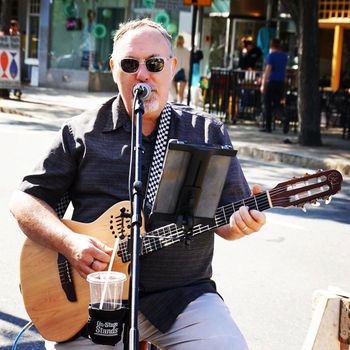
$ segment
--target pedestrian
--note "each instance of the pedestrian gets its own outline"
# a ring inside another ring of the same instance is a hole
[[[281,50],[280,41],[277,37],[271,40],[270,48],[270,52],[266,59],[266,65],[263,73],[260,90],[263,95],[264,107],[264,119],[265,127],[261,131],[272,132],[272,124],[273,112],[278,113],[283,123],[283,131],[287,134],[289,127],[289,122],[287,121],[283,106],[281,102],[284,96],[285,79],[288,57],[286,53]]]
[[[10,21],[9,33],[11,36],[15,36],[20,35],[20,28],[19,23],[18,21],[13,19],[13,20]],[[21,98],[22,92],[20,89],[14,89],[13,94],[19,99]]]
[[[12,20],[10,21],[9,34],[13,36],[16,35],[20,35],[20,28],[19,24],[17,20]]]
[[[249,37],[244,37],[241,39],[242,45],[243,46],[241,52],[240,51],[239,61],[238,65],[240,69],[245,70],[255,70],[259,64],[261,60],[262,56],[262,52],[260,48],[257,46],[255,44],[252,37],[248,36]]]
[[[178,35],[175,43],[174,54],[177,59],[177,70],[175,75],[173,79],[176,96],[176,101],[183,104],[184,98],[184,94],[187,84],[189,78],[190,58],[190,52],[184,45],[185,41],[183,35]]]
[[[159,122],[168,116],[171,120],[167,138],[194,143],[232,145],[224,124],[208,114],[183,105],[167,103],[169,92],[176,69],[177,59],[172,53],[171,38],[162,26],[148,19],[125,22],[115,34],[110,64],[114,80],[118,86],[119,94],[103,104],[99,109],[86,112],[65,122],[47,153],[32,172],[26,176],[11,200],[10,208],[20,227],[30,239],[46,247],[63,254],[84,279],[92,272],[105,270],[110,261],[112,249],[96,238],[82,234],[76,234],[59,220],[54,210],[61,197],[68,191],[74,207],[73,219],[80,222],[92,222],[115,203],[128,198],[132,104],[134,86],[139,83],[146,83],[151,89],[151,96],[144,101],[144,111],[142,125],[143,148],[142,181],[145,193],[148,174],[153,171],[151,164],[156,141]],[[180,242],[140,257],[139,312],[138,319],[140,340],[146,339],[163,349],[181,350],[186,349],[228,349],[247,350],[247,344],[224,302],[217,292],[212,276],[212,264],[214,232],[209,233],[193,236],[189,247]],[[228,240],[239,239],[258,231],[265,222],[265,214],[242,205],[227,220],[227,224],[215,230],[216,234]],[[220,199],[220,205],[231,203],[251,194],[237,158],[233,156]],[[70,341],[63,343],[46,342],[47,349],[90,349],[107,350],[111,347],[93,345],[83,331]],[[145,225],[148,231],[165,223],[150,219],[146,214]],[[261,191],[260,186],[253,186],[253,194]],[[122,344],[118,343],[114,349],[122,349]]]

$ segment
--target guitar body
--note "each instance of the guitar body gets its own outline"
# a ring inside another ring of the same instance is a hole
[[[73,269],[71,270],[77,301],[70,302],[62,288],[57,261],[58,254],[52,250],[44,247],[32,241],[27,238],[22,249],[20,261],[20,270],[21,290],[27,313],[40,333],[45,339],[59,342],[67,340],[77,334],[86,323],[88,319],[88,307],[90,298],[88,282],[84,279]],[[122,217],[121,213],[129,211],[129,202],[124,201],[116,204],[110,208],[95,221],[87,224],[69,220],[62,220],[68,227],[78,234],[86,234],[94,237],[113,248],[116,237],[123,231],[127,239],[129,234],[130,218]],[[123,263],[120,257],[116,255],[112,270],[126,273],[127,279],[124,284],[123,299],[128,300],[129,275],[128,271],[129,263]]]

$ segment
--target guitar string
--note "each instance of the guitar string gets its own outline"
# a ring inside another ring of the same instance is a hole
[[[195,235],[204,231],[210,230],[229,222],[228,221],[226,215],[231,216],[234,211],[243,205],[247,205],[252,208],[251,204],[255,204],[255,209],[262,211],[267,209],[271,206],[268,204],[262,207],[262,204],[266,203],[266,198],[261,198],[269,193],[271,197],[277,197],[278,194],[284,192],[289,186],[292,192],[294,190],[300,190],[304,188],[294,186],[299,182],[307,183],[308,190],[304,189],[303,192],[305,192],[315,188],[315,186],[320,186],[320,184],[325,185],[321,182],[309,184],[308,180],[303,180],[290,184],[290,183],[273,189],[239,201],[235,203],[232,203],[218,209],[217,212],[222,211],[223,215],[219,213],[215,216],[215,225],[211,227],[208,225],[197,225],[193,230],[192,234]],[[153,247],[158,249],[170,244],[176,243],[185,237],[184,231],[182,227],[178,227],[172,223],[171,225],[146,233],[143,238],[144,239],[143,246],[143,253],[147,253],[150,247],[151,252]],[[283,199],[279,202],[275,200],[274,203],[276,205],[286,203]],[[160,234],[160,230],[162,230],[164,234]],[[264,203],[260,203],[262,199]],[[124,250],[127,254],[127,249]],[[233,209],[231,213],[230,208]],[[316,192],[315,195],[319,195]]]
[[[179,241],[184,237],[183,228],[172,224],[171,225],[161,228],[164,232],[168,231],[168,234],[165,236],[160,236],[159,229],[151,232],[143,237],[148,239],[148,243],[144,244],[144,251],[146,251],[154,246],[156,248],[160,248],[165,245]],[[193,230],[193,235],[206,231],[210,230],[228,222],[226,217],[226,213],[231,216],[231,214],[237,209],[233,207],[235,206],[240,207],[242,203],[246,202],[247,205],[249,200],[252,201],[253,197],[248,199],[239,201],[239,202],[228,205],[218,209],[222,211],[224,215],[216,215],[215,220],[215,225],[211,227],[208,225],[197,225]],[[262,209],[266,209],[270,206],[268,205]],[[258,197],[258,201],[262,201]],[[260,204],[260,210],[261,208],[261,202]],[[158,234],[155,237],[154,234]],[[161,241],[158,241],[160,237]]]
[[[168,228],[169,234],[161,236],[158,229],[149,233],[144,237],[148,239],[148,243],[144,243],[144,252],[142,253],[147,253],[148,250],[154,250],[153,247],[157,248],[156,249],[171,243],[174,243],[181,240],[185,236],[182,227],[179,228],[174,225],[162,228],[164,234]],[[243,204],[251,204],[247,202],[255,200],[256,205],[259,200],[260,202],[260,208],[258,204],[258,209],[263,210],[269,208],[269,205],[263,208],[261,206],[261,198],[256,198],[252,197],[226,206],[226,210],[225,211],[225,207],[219,208],[223,213],[223,215],[218,214],[215,218],[216,225],[211,227],[202,225],[196,226],[193,230],[193,236],[203,231],[209,230],[228,222],[225,214],[231,215],[236,209],[235,207],[239,208]],[[155,232],[158,235],[154,236]],[[232,212],[228,209],[232,209]],[[154,240],[150,240],[151,237]],[[266,199],[263,200],[266,202]],[[156,237],[158,240],[155,240]],[[174,241],[174,237],[176,238]],[[153,234],[153,236],[150,235]]]
[[[241,200],[236,203],[232,203],[227,205],[223,207],[218,208],[218,211],[223,211],[224,218],[224,222],[228,222],[229,221],[225,218],[227,209],[234,205],[238,207],[239,208],[240,206],[249,204],[248,201],[253,201],[254,199],[256,209],[259,210],[266,210],[269,206],[269,205],[265,208],[261,208],[261,202],[259,207],[258,201],[261,201],[261,196],[266,196],[264,195],[268,192],[263,192],[263,193],[244,199]],[[276,197],[276,195],[280,192],[285,191],[285,190],[288,186],[292,186],[289,183],[288,185],[279,187],[271,190],[269,191],[270,197]],[[151,237],[150,234],[152,233],[154,234],[156,230],[146,234],[145,237]],[[220,219],[220,215],[221,214],[215,216],[215,220]],[[263,198],[263,202],[266,202],[265,198]],[[233,214],[231,213],[227,213],[229,215]]]
[[[183,227],[178,227],[172,224],[165,227],[161,228],[165,233],[167,229],[168,231],[166,236],[159,234],[160,229],[152,231],[143,237],[148,239],[148,243],[144,240],[143,248],[144,248],[142,253],[147,253],[150,247],[150,251],[154,250],[153,247],[157,249],[161,248],[167,245],[175,243],[179,241],[185,237]],[[217,213],[218,212],[222,211],[224,215],[219,213],[215,217],[215,225],[211,227],[208,225],[196,225],[193,230],[192,234],[196,235],[204,231],[208,231],[224,224],[228,222],[226,217],[226,213],[230,216],[236,209],[235,207],[239,208],[243,203],[248,204],[249,200],[253,204],[260,201],[260,210],[264,210],[270,207],[268,205],[262,209],[261,198],[256,198],[252,198],[254,197],[243,200],[236,203],[232,203],[218,209]],[[258,197],[265,196],[265,193],[262,193],[256,196]],[[123,249],[123,253],[128,254],[127,249]],[[158,234],[155,237],[154,234]],[[266,202],[266,199],[263,200]]]

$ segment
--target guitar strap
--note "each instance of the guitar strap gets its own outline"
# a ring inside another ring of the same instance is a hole
[[[160,119],[155,147],[154,151],[149,175],[148,180],[146,193],[144,205],[144,212],[146,216],[150,215],[153,204],[158,187],[163,168],[166,151],[171,120],[171,115],[172,111],[171,107],[169,103],[167,103],[164,108],[161,114]]]
[[[66,192],[62,197],[58,203],[55,209],[55,211],[59,218],[62,219],[69,205],[70,201],[70,197],[69,192]]]

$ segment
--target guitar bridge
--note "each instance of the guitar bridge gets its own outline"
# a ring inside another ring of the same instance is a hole
[[[62,288],[64,291],[68,300],[71,302],[73,302],[77,301],[77,298],[73,282],[70,263],[68,261],[66,257],[59,253],[57,259],[57,265],[61,284]]]

